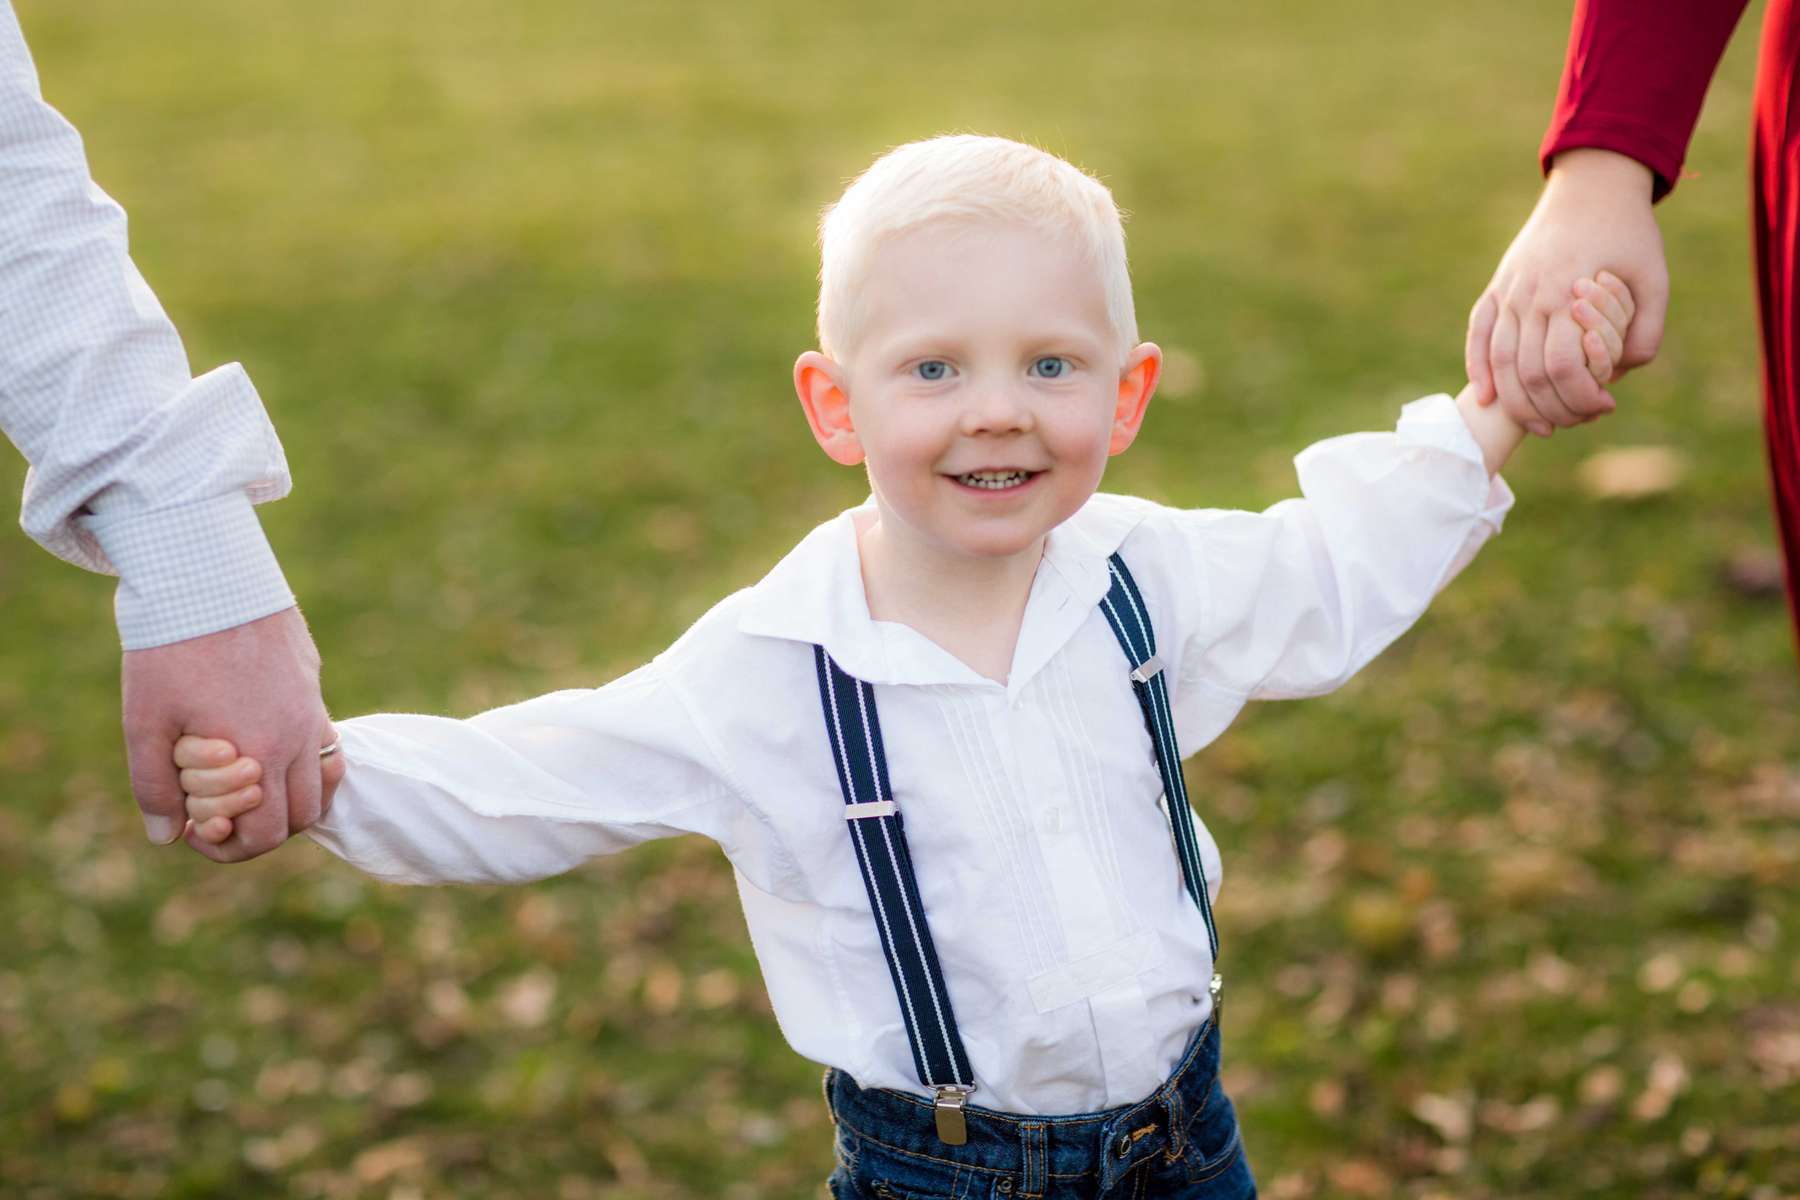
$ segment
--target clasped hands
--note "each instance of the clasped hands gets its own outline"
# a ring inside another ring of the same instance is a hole
[[[321,759],[318,750],[334,738],[319,687],[320,657],[297,607],[225,630],[154,648],[125,651],[122,662],[123,714],[131,785],[150,841],[162,845],[183,837],[197,852],[217,862],[239,862],[268,852],[321,818],[346,770],[342,755]],[[194,729],[230,735],[257,762],[254,811],[216,837],[205,836],[187,817],[188,790],[178,775],[175,748],[183,734]]]
[[[1576,149],[1558,154],[1539,202],[1471,312],[1465,349],[1465,368],[1482,404],[1498,401],[1511,419],[1540,436],[1597,418],[1617,407],[1604,385],[1655,357],[1661,340],[1670,289],[1661,236],[1652,212],[1653,178],[1649,169],[1629,157],[1606,150]],[[1623,283],[1637,303],[1609,378],[1592,371],[1593,351],[1583,354],[1584,333],[1592,317],[1592,284],[1581,284],[1582,276],[1600,277],[1604,271]]]

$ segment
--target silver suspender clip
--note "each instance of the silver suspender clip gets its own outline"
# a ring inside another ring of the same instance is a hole
[[[897,809],[894,801],[887,800],[850,804],[846,804],[844,815],[846,820],[877,818],[893,815]]]
[[[1137,683],[1146,684],[1163,670],[1163,665],[1159,657],[1153,654],[1143,663],[1130,672],[1130,678]]]
[[[1209,990],[1213,1007],[1213,1017],[1216,1024],[1222,1011],[1222,976],[1216,972],[1212,975],[1209,985]]]
[[[968,1096],[974,1088],[958,1085],[943,1085],[935,1089],[935,1116],[936,1130],[941,1142],[947,1145],[957,1146],[966,1144],[967,1138],[964,1110]]]

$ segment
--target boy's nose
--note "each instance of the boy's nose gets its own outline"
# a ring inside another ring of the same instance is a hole
[[[1027,431],[1034,427],[1035,420],[1029,401],[1014,390],[1002,387],[985,388],[972,397],[963,410],[961,425],[964,435],[983,433],[1005,433]]]

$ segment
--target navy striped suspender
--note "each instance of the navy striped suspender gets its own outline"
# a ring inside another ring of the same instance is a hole
[[[1219,946],[1196,833],[1184,781],[1175,732],[1173,715],[1161,661],[1156,657],[1154,632],[1141,596],[1121,557],[1115,552],[1108,561],[1113,581],[1108,595],[1102,600],[1102,609],[1132,668],[1130,675],[1151,739],[1164,787],[1166,806],[1186,889],[1204,917],[1212,956],[1217,961]]]
[[[872,685],[847,675],[821,646],[814,646],[820,692],[839,781],[846,803],[845,814],[911,1043],[918,1077],[936,1093],[937,1128],[946,1144],[963,1144],[967,1138],[961,1108],[976,1085],[957,1027],[919,894],[900,813],[892,799]]]
[[[957,1027],[915,879],[901,815],[893,799],[872,686],[845,673],[821,646],[814,646],[819,687],[832,753],[846,806],[845,815],[910,1040],[918,1076],[934,1092],[937,1132],[945,1144],[960,1145],[967,1141],[963,1107],[976,1085]],[[1215,963],[1218,943],[1195,830],[1183,780],[1170,703],[1147,610],[1123,561],[1116,553],[1108,560],[1113,584],[1101,607],[1125,654],[1164,785],[1168,813],[1185,887],[1203,915]],[[1218,974],[1211,983],[1215,1005],[1220,1001]]]

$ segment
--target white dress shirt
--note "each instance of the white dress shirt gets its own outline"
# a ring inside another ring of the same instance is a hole
[[[251,506],[286,495],[291,481],[280,443],[249,379],[235,362],[193,379],[179,336],[128,255],[125,213],[91,180],[80,136],[40,95],[37,75],[9,0],[0,0],[0,426],[29,462],[20,525],[53,554],[91,570],[120,576],[114,609],[124,649],[139,649],[210,633],[285,609],[295,603]]]
[[[1097,606],[1109,586],[1107,556],[1120,551],[1145,597],[1170,682],[1180,747],[1190,754],[1219,736],[1248,700],[1329,692],[1401,634],[1499,526],[1513,499],[1502,479],[1488,477],[1479,448],[1447,395],[1408,404],[1394,433],[1358,433],[1314,444],[1295,459],[1303,496],[1263,511],[1184,510],[1102,493],[1047,537],[1006,683],[988,680],[909,626],[870,618],[850,510],[814,530],[760,582],[723,600],[651,663],[598,689],[561,691],[464,719],[389,713],[339,722],[349,769],[328,816],[308,832],[329,850],[369,873],[394,881],[515,881],[544,877],[651,838],[698,832],[727,853],[780,1028],[797,1053],[872,1085],[924,1095],[848,830],[819,698],[812,643],[822,643],[847,672],[874,684],[894,795],[903,817],[925,910],[983,1106],[1034,1115],[1086,1111],[1137,1101],[1161,1084],[1209,1009],[1210,954],[1204,920],[1184,888],[1160,796],[1159,774],[1122,651]],[[1217,897],[1221,863],[1202,792],[1193,796],[1208,888]],[[1230,927],[1219,932],[1229,975]]]

